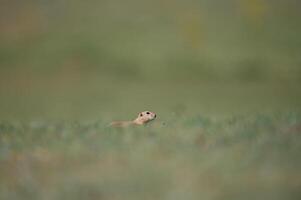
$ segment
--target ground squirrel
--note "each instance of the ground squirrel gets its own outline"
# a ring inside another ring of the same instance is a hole
[[[127,127],[133,125],[144,125],[153,120],[156,118],[156,114],[152,112],[148,111],[144,111],[139,113],[137,118],[131,121],[115,121],[110,124],[110,126],[117,127]]]

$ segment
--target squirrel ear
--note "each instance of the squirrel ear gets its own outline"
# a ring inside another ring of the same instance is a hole
[[[142,117],[144,115],[141,113],[139,113],[139,116]]]

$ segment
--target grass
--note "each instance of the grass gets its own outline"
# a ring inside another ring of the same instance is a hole
[[[53,122],[49,121],[15,122],[0,122],[0,199],[177,199],[299,199],[301,195],[300,191],[301,181],[300,173],[301,159],[300,127],[301,115],[295,112],[290,113],[256,114],[244,116],[237,115],[223,118],[206,117],[201,115],[178,118],[167,118],[164,123],[158,120],[145,127],[135,127],[127,129],[114,129],[107,127],[107,120],[99,121],[77,122],[65,121]]]
[[[248,0],[222,1],[174,1],[164,0],[140,1],[136,0],[94,1],[66,0],[68,1],[33,1],[29,2],[5,1],[0,9],[0,199],[28,199],[32,200],[73,199],[137,200],[144,199],[190,200],[259,199],[300,199],[301,132],[301,62],[300,55],[301,47],[300,6],[297,0],[252,1]],[[119,130],[107,128],[107,124],[114,119],[127,119],[142,110],[152,110],[160,117],[149,126]]]

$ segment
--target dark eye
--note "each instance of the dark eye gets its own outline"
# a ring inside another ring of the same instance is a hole
[[[151,114],[149,113],[151,112],[146,112],[147,115]]]
[[[140,116],[142,117],[143,115],[141,112]]]

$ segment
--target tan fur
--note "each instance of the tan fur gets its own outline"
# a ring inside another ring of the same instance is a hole
[[[110,126],[117,127],[128,127],[134,125],[144,125],[153,120],[156,118],[156,114],[152,112],[148,111],[144,111],[144,112],[139,113],[137,118],[131,121],[115,121],[110,124]]]

